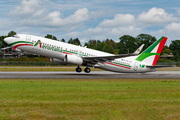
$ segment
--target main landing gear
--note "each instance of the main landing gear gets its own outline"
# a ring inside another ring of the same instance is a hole
[[[87,67],[84,69],[84,72],[89,73],[91,72],[91,69]],[[82,70],[79,66],[76,68],[76,72],[81,72]]]
[[[76,68],[76,72],[81,72],[82,70],[79,66]]]
[[[87,67],[84,69],[84,72],[89,73],[91,72],[91,69]]]

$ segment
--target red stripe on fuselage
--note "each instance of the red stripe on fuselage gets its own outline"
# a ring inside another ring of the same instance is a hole
[[[61,52],[65,54],[74,55],[71,53],[65,52]]]
[[[119,65],[107,62],[104,62],[104,63],[116,66],[121,67],[128,69],[132,69],[131,68],[124,66]]]
[[[14,51],[17,47],[24,46],[34,46],[31,44],[19,44],[13,47]]]

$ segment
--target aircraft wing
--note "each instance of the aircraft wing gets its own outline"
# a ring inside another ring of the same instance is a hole
[[[156,65],[154,66],[148,65],[145,67],[150,68],[161,68],[170,67],[174,67],[174,65]]]
[[[82,57],[84,61],[89,62],[92,64],[96,64],[98,62],[103,62],[113,60],[118,58],[122,58],[131,56],[135,56],[137,54],[121,54],[121,55],[107,56],[93,57]]]
[[[123,54],[111,56],[107,56],[93,57],[82,57],[84,61],[89,62],[92,64],[96,64],[98,62],[103,62],[112,60],[116,59],[121,58],[132,56],[138,55],[144,46],[144,44],[142,44],[139,48],[132,53],[127,54]]]

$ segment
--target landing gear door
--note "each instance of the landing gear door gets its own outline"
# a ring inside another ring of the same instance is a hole
[[[138,64],[139,63],[135,62],[134,69],[134,71],[137,71],[138,69]]]
[[[26,44],[30,44],[31,40],[31,37],[30,36],[26,36]]]

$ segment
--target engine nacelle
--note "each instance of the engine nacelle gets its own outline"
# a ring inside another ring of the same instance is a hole
[[[83,59],[80,57],[73,55],[65,55],[64,60],[65,63],[68,63],[78,65],[82,65],[83,63]]]
[[[54,58],[50,58],[50,60],[51,62],[63,65],[64,65],[68,64],[62,60]]]

